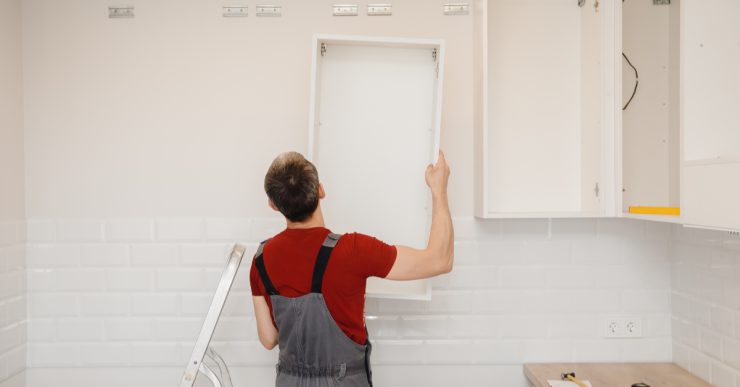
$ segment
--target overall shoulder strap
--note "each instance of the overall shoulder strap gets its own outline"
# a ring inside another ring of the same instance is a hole
[[[322,288],[323,279],[331,253],[341,237],[339,234],[329,233],[322,244],[317,256],[312,278],[311,293],[322,293]]]
[[[269,239],[262,242],[259,246],[255,255],[254,262],[264,286],[266,290],[269,295],[280,295],[276,289],[272,283],[267,273],[264,262],[263,255],[263,250],[264,246]]]

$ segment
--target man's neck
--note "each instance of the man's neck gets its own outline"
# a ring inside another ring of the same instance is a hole
[[[287,220],[287,229],[305,229],[319,227],[325,227],[323,216],[320,206],[309,218],[301,222],[292,222],[289,220]]]

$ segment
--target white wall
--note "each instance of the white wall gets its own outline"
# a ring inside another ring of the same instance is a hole
[[[0,5],[0,382],[1,382],[25,369],[26,351],[25,347],[26,333],[25,264],[25,251],[23,243],[25,234],[24,215],[23,125],[22,95],[21,38],[21,5],[19,0],[1,0]]]
[[[677,228],[672,243],[672,313],[673,359],[678,364],[719,387],[731,387],[740,386],[740,237],[721,232]]]
[[[294,148],[305,153],[307,146],[311,35],[316,32],[445,38],[448,46],[442,142],[455,169],[451,193],[455,213],[472,214],[469,188],[472,184],[472,97],[471,91],[472,25],[470,16],[444,17],[441,11],[442,1],[408,0],[394,4],[394,16],[338,18],[331,16],[331,1],[282,1],[284,14],[282,18],[256,18],[251,3],[249,18],[221,18],[221,3],[170,0],[130,1],[136,8],[135,20],[108,20],[107,3],[91,0],[77,0],[59,8],[53,0],[24,1],[24,40],[27,155],[28,213],[31,218],[81,218],[163,216],[268,216],[261,182],[268,164],[279,152]]]

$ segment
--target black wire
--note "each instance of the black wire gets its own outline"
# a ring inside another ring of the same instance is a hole
[[[627,102],[623,107],[623,111],[627,109],[627,108],[630,104],[635,96],[638,88],[639,82],[639,78],[638,71],[634,65],[631,62],[624,52],[623,51],[622,55],[627,62],[630,67],[634,70],[635,76],[635,83],[633,91],[631,96]]]

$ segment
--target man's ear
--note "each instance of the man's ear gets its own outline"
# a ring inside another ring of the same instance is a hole
[[[320,182],[318,189],[318,195],[319,199],[324,199],[326,195],[322,184]]]
[[[273,200],[268,199],[268,205],[272,210],[280,212],[279,211],[277,207],[276,207],[272,201]]]

